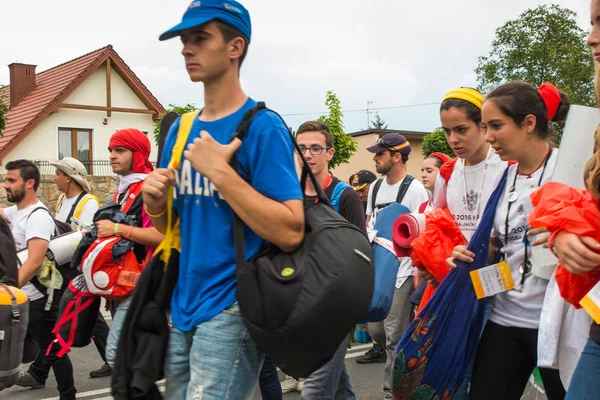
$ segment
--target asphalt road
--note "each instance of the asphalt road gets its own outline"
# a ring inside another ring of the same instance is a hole
[[[74,349],[70,354],[73,361],[76,385],[78,390],[78,399],[92,400],[103,399],[111,399],[109,386],[110,378],[89,379],[89,371],[99,367],[102,362],[93,344],[87,347],[82,349]],[[381,400],[383,396],[382,388],[383,384],[383,364],[360,365],[355,363],[355,358],[363,354],[371,345],[357,344],[347,352],[346,364],[357,399],[362,400]],[[52,373],[44,389],[30,390],[15,386],[0,393],[0,399],[21,400],[58,400],[55,381]],[[524,399],[531,400],[540,400],[547,398],[530,386]],[[300,399],[299,393],[290,393],[283,396],[284,400]],[[261,400],[260,393],[258,389],[253,400]],[[164,388],[164,383],[160,382],[159,387]],[[281,380],[285,377],[280,373]]]

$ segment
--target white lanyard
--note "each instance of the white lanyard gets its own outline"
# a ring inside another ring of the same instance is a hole
[[[476,215],[478,218],[481,206],[484,188],[485,183],[489,169],[489,161],[494,152],[490,146],[486,159],[484,169],[483,177],[482,177],[480,190],[477,196],[477,204]],[[466,183],[465,168],[465,159],[460,159],[462,163],[462,171],[461,169],[462,176],[464,193],[463,202],[464,206],[466,210],[471,211],[468,207],[468,191]]]

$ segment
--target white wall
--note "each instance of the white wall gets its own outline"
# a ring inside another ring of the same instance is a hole
[[[143,114],[112,112],[112,116],[108,118],[107,125],[102,124],[106,116],[106,111],[95,111],[68,109],[60,108],[58,113],[51,114],[13,150],[1,161],[3,165],[12,160],[23,158],[33,160],[51,160],[58,159],[58,128],[71,128],[92,129],[92,150],[94,159],[108,159],[108,143],[111,136],[116,130],[127,128],[136,128],[142,131],[147,131],[152,147],[150,159],[156,162],[157,150],[153,137],[154,122],[151,114]],[[73,104],[106,106],[106,66],[102,66],[96,71],[63,102]],[[112,105],[116,107],[145,109],[146,107],[114,70],[111,75],[112,97]],[[0,166],[0,173],[5,173],[4,168]]]

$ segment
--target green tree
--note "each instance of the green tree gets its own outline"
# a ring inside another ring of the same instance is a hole
[[[485,92],[505,82],[516,80],[524,81],[538,86],[547,81],[552,82],[569,96],[572,103],[591,106],[596,104],[593,84],[594,68],[593,61],[586,43],[586,32],[577,26],[576,18],[577,14],[569,9],[554,5],[544,5],[526,11],[516,19],[507,22],[497,30],[490,55],[479,58],[476,70],[478,84],[480,89]]]
[[[516,19],[507,22],[497,30],[490,54],[479,58],[476,71],[479,90],[485,93],[504,83],[515,80],[527,82],[537,86],[547,81],[554,84],[568,95],[572,104],[596,106],[593,81],[594,71],[593,60],[586,45],[586,33],[577,26],[576,19],[577,14],[569,9],[554,5],[544,5],[526,11]],[[557,133],[556,142],[560,143],[563,124],[554,124]]]
[[[388,125],[385,122],[380,116],[378,112],[375,112],[375,119],[372,121],[371,122],[372,127],[375,129],[387,129]]]
[[[337,166],[349,162],[350,157],[356,152],[357,144],[354,138],[345,134],[342,119],[343,115],[341,109],[340,102],[336,95],[333,91],[328,91],[326,97],[325,105],[329,108],[329,116],[321,116],[318,120],[326,124],[332,132],[335,152],[333,159],[329,162],[329,166],[332,170]]]
[[[455,155],[448,144],[445,133],[441,127],[440,128],[436,128],[433,132],[423,137],[422,152],[424,157],[428,157],[432,153],[436,152],[440,152],[448,155],[451,157],[455,157]]]
[[[188,104],[181,106],[173,104],[169,104],[167,109],[165,111],[165,115],[168,113],[173,111],[179,113],[180,115],[185,113],[195,111],[199,109],[193,104]],[[159,141],[160,125],[161,121],[162,123],[162,118],[157,120],[154,126],[153,134],[156,145],[158,146]]]
[[[8,112],[8,108],[4,102],[3,103],[3,98],[7,96],[0,96],[0,137],[3,137],[3,134],[6,127],[6,118],[5,114]],[[0,84],[0,88],[4,87]]]

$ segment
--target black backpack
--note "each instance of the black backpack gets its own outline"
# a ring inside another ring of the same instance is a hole
[[[406,175],[406,176],[399,188],[396,200],[396,203],[401,203],[405,196],[411,183],[413,182],[414,178],[410,175]],[[389,203],[381,204],[376,206],[376,197],[384,178],[379,178],[375,183],[373,189],[371,203],[371,207],[373,211],[374,211],[388,206],[393,203]]]
[[[297,377],[308,377],[316,370],[330,360],[344,338],[369,309],[374,288],[374,266],[372,249],[366,234],[335,211],[303,158],[301,185],[303,189],[310,178],[318,192],[318,202],[305,207],[305,238],[300,248],[289,255],[272,245],[247,262],[245,258],[244,233],[243,223],[236,214],[234,220],[234,233],[236,249],[237,296],[243,320],[253,340],[274,362],[286,374]],[[247,111],[234,136],[243,140],[253,117],[267,106],[260,102],[257,107]],[[237,171],[239,166],[235,157],[231,164]],[[295,148],[302,157],[297,144],[292,136]]]

